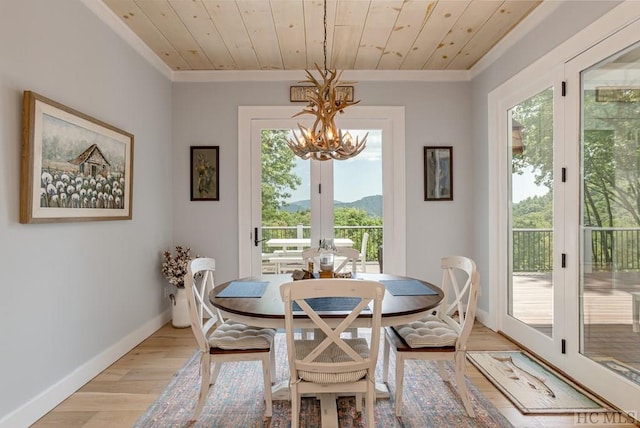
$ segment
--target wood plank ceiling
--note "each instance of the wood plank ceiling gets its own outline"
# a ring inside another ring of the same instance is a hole
[[[299,70],[313,68],[314,62],[322,68],[324,63],[323,47],[324,33],[322,1],[314,0],[103,0],[106,5],[150,48],[173,70]],[[327,0],[327,64],[330,68],[364,70],[468,70],[543,1],[537,0]]]

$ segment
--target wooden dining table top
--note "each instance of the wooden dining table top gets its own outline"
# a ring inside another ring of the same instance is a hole
[[[280,286],[285,283],[293,281],[291,274],[264,274],[256,276],[233,280],[216,286],[209,294],[211,304],[232,320],[263,327],[284,328],[284,306],[280,293]],[[386,289],[382,304],[382,326],[396,325],[417,320],[421,318],[442,301],[444,294],[440,288],[426,281],[407,277],[387,274],[357,273],[352,280],[363,280],[384,281],[397,281],[410,280],[413,286],[419,285],[415,281],[419,282],[429,294],[419,295],[394,295]],[[266,288],[261,297],[216,297],[221,293],[232,283],[243,282],[268,282]],[[323,318],[344,318],[349,311],[326,311],[322,313]],[[304,319],[307,315],[301,314],[294,314],[294,318]],[[371,313],[362,313],[361,318],[371,318]],[[365,319],[362,325],[366,325]]]

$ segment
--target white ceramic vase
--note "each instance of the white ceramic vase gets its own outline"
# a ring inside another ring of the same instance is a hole
[[[186,291],[184,288],[175,288],[175,291],[172,295],[172,323],[173,327],[179,328],[183,328],[190,327],[190,321]]]

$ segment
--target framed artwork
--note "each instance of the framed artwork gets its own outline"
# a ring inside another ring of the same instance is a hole
[[[133,168],[134,135],[30,91],[23,91],[23,130],[20,205],[20,223],[31,223],[112,220],[130,220],[132,216]]]
[[[191,146],[190,165],[191,179],[190,181],[191,195],[190,201],[219,201],[219,146]]]
[[[290,102],[308,102],[310,97],[317,88],[314,86],[290,86]],[[346,101],[352,102],[354,98],[354,86],[336,86],[336,95],[341,98],[346,97]]]
[[[452,150],[452,146],[424,146],[424,175],[425,201],[442,201],[453,200],[453,171]]]

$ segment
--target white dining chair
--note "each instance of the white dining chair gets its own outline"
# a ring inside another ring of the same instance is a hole
[[[184,281],[188,299],[191,327],[200,351],[200,391],[198,401],[191,420],[197,420],[203,408],[209,390],[215,383],[219,373],[221,364],[225,362],[252,361],[258,361],[262,363],[263,371],[265,406],[265,417],[272,417],[271,379],[275,376],[275,359],[273,342],[276,333],[275,329],[248,326],[244,324],[231,321],[225,321],[217,309],[211,309],[207,303],[209,292],[214,289],[214,282],[215,260],[211,258],[195,258],[188,265]]]
[[[474,323],[479,289],[479,275],[474,261],[466,257],[452,256],[441,259],[443,274],[442,289],[445,295],[443,300],[433,315],[429,315],[417,322],[385,328],[385,342],[383,352],[383,381],[388,384],[389,360],[389,352],[392,347],[396,355],[396,379],[394,403],[397,417],[401,417],[404,373],[404,361],[409,360],[437,360],[438,371],[443,380],[451,381],[445,369],[444,361],[453,361],[455,366],[455,375],[456,385],[466,411],[470,417],[475,417],[465,382],[465,368],[466,344]],[[464,276],[464,281],[461,287],[458,281],[458,276]]]
[[[358,250],[347,247],[338,247],[332,251],[335,257],[334,266],[334,272],[339,273],[349,272],[348,266],[351,266],[350,273],[355,274],[357,270],[356,267],[360,254]],[[305,249],[302,253],[302,258],[306,268],[308,265],[309,261],[314,262],[314,271],[318,271],[320,266],[316,266],[318,257],[319,258],[322,251],[320,248],[314,247]]]
[[[356,396],[356,410],[362,413],[362,401],[361,394],[365,394],[365,402],[367,426],[374,427],[374,409],[376,397],[375,386],[375,370],[380,339],[382,302],[386,290],[381,283],[374,281],[343,279],[312,279],[292,282],[283,284],[280,289],[285,311],[285,331],[290,372],[291,410],[291,427],[298,428],[301,396],[305,394],[352,393]],[[312,300],[317,298],[344,298],[353,299],[355,307],[337,326],[330,325],[320,315]],[[317,329],[323,332],[322,338],[313,340],[295,339],[294,303],[307,315]],[[362,312],[371,310],[371,338],[369,344],[365,338],[350,339],[341,337],[341,333],[351,326]]]

